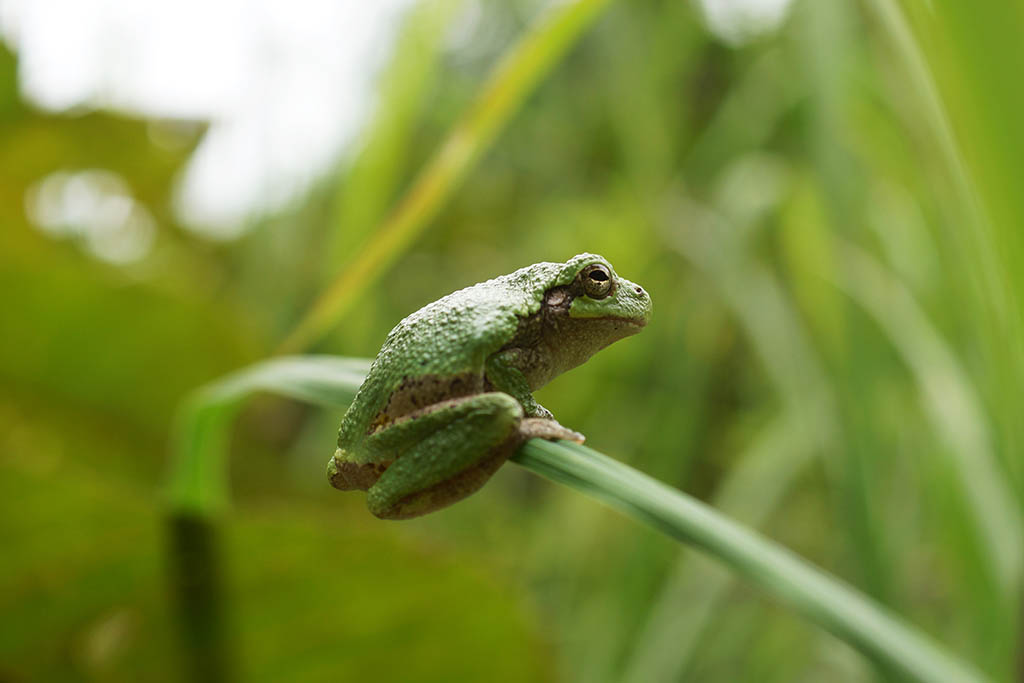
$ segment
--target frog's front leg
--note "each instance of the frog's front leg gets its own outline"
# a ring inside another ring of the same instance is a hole
[[[521,424],[520,430],[526,438],[564,439],[583,444],[585,438],[582,434],[561,425],[556,421],[552,413],[535,401],[526,377],[507,360],[505,355],[513,352],[507,351],[491,356],[486,362],[485,370],[487,378],[494,387],[509,394],[521,403],[527,416]]]
[[[517,350],[511,349],[490,356],[485,362],[485,374],[487,379],[495,388],[512,396],[522,405],[526,415],[530,417],[553,419],[552,413],[535,401],[532,395],[530,386],[525,376],[510,361]]]
[[[522,407],[515,399],[505,393],[493,392],[439,402],[368,437],[366,447],[381,453],[392,450],[395,458],[368,491],[367,506],[374,515],[388,519],[403,519],[421,515],[454,503],[479,489],[523,441],[519,428],[523,415]]]

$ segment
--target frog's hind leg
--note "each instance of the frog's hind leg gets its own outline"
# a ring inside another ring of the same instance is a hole
[[[387,464],[380,462],[359,463],[348,459],[343,451],[339,448],[328,464],[327,473],[330,484],[340,490],[359,490],[366,491],[377,481],[386,469]]]
[[[373,514],[384,519],[403,519],[418,516],[446,506],[464,498],[479,489],[523,441],[518,428],[524,412],[515,398],[500,392],[493,392],[451,401],[432,410],[424,422],[429,421],[434,429],[412,445],[395,460],[368,491],[367,504]],[[425,425],[419,421],[414,429],[421,430]]]

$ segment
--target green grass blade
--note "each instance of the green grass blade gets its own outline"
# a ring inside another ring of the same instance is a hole
[[[752,233],[756,228],[754,219],[734,220],[705,205],[688,199],[680,201],[677,210],[681,217],[678,222],[686,229],[667,228],[666,232],[670,245],[708,278],[748,337],[772,383],[790,414],[804,417],[800,425],[813,434],[819,446],[827,444],[836,436],[838,418],[835,414],[835,400],[816,350],[803,332],[799,317],[777,276],[751,254]]]
[[[524,100],[567,50],[595,20],[610,0],[576,0],[556,5],[509,51],[495,70],[475,101],[393,211],[346,267],[326,288],[281,347],[282,353],[293,353],[307,347],[328,330],[361,296],[425,228],[468,171],[490,145],[498,133],[517,111]]]
[[[926,410],[937,433],[949,446],[950,461],[964,489],[982,547],[987,553],[991,572],[1004,599],[1011,599],[1018,594],[1024,557],[1024,530],[1011,489],[993,451],[992,440],[980,400],[954,354],[917,304],[909,290],[891,276],[866,252],[850,243],[842,248],[843,269],[833,278],[837,285],[874,317],[902,356],[917,382]]]
[[[687,554],[681,557],[666,579],[644,626],[635,639],[636,646],[625,664],[621,678],[625,683],[641,683],[648,681],[680,680],[693,656],[700,637],[733,584],[733,575],[709,558]],[[816,457],[814,441],[792,416],[784,416],[767,425],[740,459],[714,497],[714,507],[739,522],[754,528],[759,527],[778,505],[797,477]]]
[[[328,276],[363,242],[385,214],[410,163],[409,154],[422,110],[437,82],[445,73],[446,38],[453,18],[464,8],[465,0],[421,0],[404,17],[389,64],[379,78],[380,95],[376,110],[363,137],[365,141],[349,169],[343,173],[337,188],[336,202],[324,265]]]
[[[568,442],[550,442],[533,439],[523,446],[513,459],[531,471],[585,493],[674,538],[700,548],[775,599],[881,663],[915,680],[953,682],[984,681],[984,677],[970,666],[943,651],[927,637],[902,622],[853,589],[786,550],[725,517],[712,508],[596,451]]]
[[[348,404],[362,382],[368,367],[367,360],[322,356],[280,358],[256,364],[203,387],[186,401],[179,414],[175,432],[170,475],[165,495],[169,508],[175,512],[203,517],[213,516],[227,504],[227,456],[230,425],[242,403],[248,397],[259,392],[268,392],[319,405],[342,407]]]
[[[1020,72],[1020,51],[1011,37],[1020,34],[1024,19],[1018,3],[985,3],[983,13],[976,4],[962,1],[936,4],[893,0],[871,0],[868,4],[883,24],[916,90],[921,110],[948,168],[956,201],[947,203],[948,210],[959,215],[952,235],[958,268],[965,276],[965,291],[972,293],[971,308],[965,316],[976,329],[987,376],[978,384],[985,394],[1000,439],[1007,445],[1002,450],[1005,463],[1013,471],[1019,497],[1024,481],[1020,458],[1006,456],[1018,450],[1024,436],[1016,401],[1024,374],[1024,308],[1020,300],[1023,246],[1019,236],[1024,207],[1018,190],[1024,167],[1021,163],[1024,137],[1020,135],[1019,114],[1024,108],[1019,89],[1000,86],[1014,80]]]
[[[892,669],[922,681],[984,681],[971,667],[950,656],[911,627],[905,625],[864,596],[782,548],[688,496],[598,452],[573,444],[533,439],[523,446],[512,460],[540,475],[580,490],[677,539],[700,548],[785,605]],[[257,364],[204,387],[191,400],[181,419],[167,497],[169,516],[211,519],[228,501],[225,472],[230,422],[246,397],[258,392],[270,392],[334,408],[351,400],[368,366],[363,360],[313,356],[276,359]]]

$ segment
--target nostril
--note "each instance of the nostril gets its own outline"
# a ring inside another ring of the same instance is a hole
[[[635,291],[636,293],[641,295],[644,294],[644,290],[639,286],[638,285],[635,289]]]

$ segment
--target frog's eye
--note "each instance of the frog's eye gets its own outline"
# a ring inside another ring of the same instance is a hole
[[[606,297],[610,294],[612,286],[612,281],[611,274],[608,268],[601,264],[594,264],[585,268],[581,273],[582,282],[586,295],[595,299],[602,299]]]

